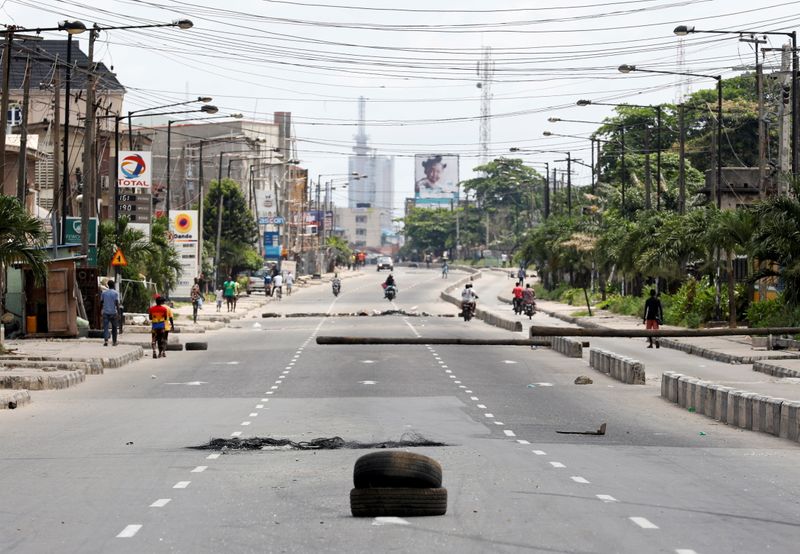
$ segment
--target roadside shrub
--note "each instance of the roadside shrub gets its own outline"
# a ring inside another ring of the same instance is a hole
[[[558,301],[571,305],[585,305],[585,301],[583,289],[579,288],[567,288],[560,296]]]
[[[800,309],[791,309],[786,306],[784,297],[782,295],[774,299],[756,302],[752,302],[749,306],[746,312],[746,317],[748,322],[751,327],[773,327],[796,326],[800,325]]]

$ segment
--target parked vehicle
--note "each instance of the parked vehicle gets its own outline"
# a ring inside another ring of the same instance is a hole
[[[387,269],[393,271],[394,266],[393,265],[393,261],[391,257],[387,256],[382,256],[377,259],[377,271],[381,271],[383,269]]]
[[[247,293],[249,294],[256,291],[263,292],[265,291],[264,277],[269,268],[264,267],[251,273],[248,277]]]

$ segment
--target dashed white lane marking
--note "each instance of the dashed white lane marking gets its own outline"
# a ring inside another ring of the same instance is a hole
[[[208,467],[209,466],[198,466],[191,470],[191,473],[201,473],[205,471]]]
[[[647,519],[643,517],[629,517],[630,520],[640,527],[644,529],[659,529],[659,527],[654,524]]]
[[[504,360],[503,363],[508,364],[517,364],[518,362],[510,360]]]
[[[500,425],[500,426],[504,425],[504,423],[500,421],[494,421],[495,425]]]
[[[524,445],[529,445],[530,443],[529,441],[521,439],[517,440],[518,443]]]
[[[238,437],[242,435],[242,433],[241,431],[238,431],[231,433],[231,436],[234,437]]]
[[[287,366],[286,365],[285,370],[291,370],[292,366]]]
[[[491,413],[486,413],[483,415],[487,418],[494,418],[494,415]]]
[[[163,507],[171,501],[171,499],[167,498],[162,498],[164,499],[159,499],[154,502],[149,506],[159,508]]]
[[[270,395],[274,394],[274,391],[268,391],[264,394]]]
[[[468,394],[472,394],[474,392],[471,390],[465,390],[464,392]]]
[[[257,404],[255,408],[258,409],[263,409],[264,407],[264,405],[262,404]]]
[[[460,384],[463,382],[459,380],[457,380],[453,382],[456,384]]]
[[[120,538],[130,538],[136,535],[141,528],[142,528],[142,524],[132,524],[127,526],[115,537]]]
[[[258,415],[257,411],[249,414],[249,417],[257,417]]]
[[[220,457],[220,453],[213,453],[206,457],[208,458],[205,459],[213,460],[217,459]]]
[[[619,502],[618,501],[618,500],[612,496],[603,494],[599,494],[595,496],[605,503]]]
[[[266,398],[262,398],[261,401],[263,402],[267,402],[270,400]]]
[[[676,549],[676,554],[697,554],[696,551],[689,549]]]
[[[248,426],[252,423],[249,421],[243,421],[241,424],[241,426]]]
[[[564,468],[566,467],[563,463],[559,462],[549,462],[552,467],[557,468]]]
[[[288,370],[284,370],[286,371],[281,372],[285,375],[290,373],[290,371]]]
[[[271,390],[275,390],[279,388],[280,387],[276,385],[272,385],[274,386],[271,386]]]
[[[445,371],[445,373],[450,374],[452,373],[452,370],[449,370],[449,369]]]
[[[532,451],[535,455],[539,456],[543,456],[546,455],[546,452],[539,450],[534,450]]]
[[[477,408],[483,409],[486,409],[486,405],[480,404],[479,405],[478,403]]]
[[[188,487],[191,482],[189,481],[180,481],[173,486],[173,489],[184,489]]]
[[[449,378],[453,379],[457,379],[457,376],[453,375],[449,375]]]
[[[506,436],[513,437],[517,435],[511,430],[504,430],[504,433]]]
[[[358,383],[365,385],[373,385],[377,384],[377,381],[372,381],[366,380],[368,381],[361,381]]]
[[[373,364],[376,362],[373,360],[363,360],[362,363],[367,364]]]
[[[469,398],[474,401],[478,401],[479,399],[478,397],[472,396],[474,397]]]
[[[410,525],[410,522],[398,517],[375,517],[371,525],[378,526],[389,524],[402,525]]]
[[[589,481],[584,478],[580,476],[571,476],[571,478],[574,482],[582,484],[590,484]]]
[[[278,379],[280,380],[276,380],[275,383],[277,384],[281,384],[281,380],[280,379],[284,378],[282,377],[280,378]]]
[[[462,385],[459,385],[459,388],[462,389],[466,389],[466,386]],[[456,382],[458,382],[457,380]]]

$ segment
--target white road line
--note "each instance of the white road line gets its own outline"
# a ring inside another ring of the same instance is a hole
[[[676,554],[697,554],[696,551],[695,551],[691,549],[676,549]]]
[[[154,502],[149,506],[159,508],[163,507],[171,501],[171,499],[167,498],[162,498],[164,499],[159,499]]]
[[[478,404],[477,407],[478,408],[482,409],[486,409],[486,405],[482,404]]]
[[[524,445],[529,445],[530,443],[529,441],[521,439],[517,440],[518,443]]]
[[[234,437],[238,437],[242,435],[242,433],[241,431],[238,431],[231,433],[231,436]]]
[[[443,365],[440,367],[444,368],[448,368],[448,366],[447,365]]]
[[[595,496],[601,500],[605,503],[618,502],[618,500],[612,496],[610,495],[603,494],[599,494]]]
[[[513,430],[504,430],[504,434],[507,436],[512,437],[516,436],[516,435]]]
[[[263,409],[264,407],[264,405],[262,404],[257,404],[255,408],[258,409]]]
[[[483,415],[487,418],[494,418],[494,415],[491,413],[486,413]]]
[[[263,398],[262,397],[261,402],[267,402],[270,400],[267,398]]]
[[[465,390],[465,393],[470,394],[474,393],[473,392],[472,390]]]
[[[142,524],[132,524],[126,526],[115,538],[130,538],[136,535],[141,528],[142,528]]]
[[[257,417],[258,415],[257,411],[249,414],[249,417]]]
[[[559,462],[549,462],[552,467],[555,468],[564,468],[566,467],[563,463]]]
[[[500,425],[500,426],[504,425],[504,423],[499,421],[494,421],[495,425]]]
[[[474,396],[470,398],[471,400],[475,401],[479,401],[479,398]]]
[[[252,423],[249,421],[243,421],[241,424],[241,426],[248,426]]]
[[[459,388],[462,389],[466,389],[466,386],[462,385],[459,385]]]
[[[543,456],[546,455],[546,452],[539,450],[534,450],[532,451],[535,455],[539,456]]]
[[[198,466],[191,470],[191,473],[201,473],[205,471],[208,467],[209,466]]]
[[[213,453],[206,457],[206,459],[213,460],[217,459],[220,457],[220,453]]]
[[[184,489],[188,487],[191,482],[189,481],[180,481],[173,486],[173,489]]]
[[[571,478],[574,482],[582,484],[590,484],[590,482],[584,478],[580,476],[571,476]]]
[[[279,378],[280,379],[275,381],[276,384],[281,384],[282,382],[281,380],[282,378],[283,377]]]
[[[288,370],[284,370],[286,371],[281,372],[285,375],[290,373],[290,371]]]
[[[643,517],[629,517],[629,519],[640,527],[644,529],[659,529],[659,527],[654,524],[647,519]]]
[[[268,391],[264,394],[270,395],[274,394],[274,391]]]
[[[271,385],[271,390],[276,390],[280,387],[277,385],[273,385],[272,387]]]
[[[449,369],[445,371],[445,373],[450,374],[452,373],[452,370],[449,370]]]
[[[453,375],[449,375],[450,378],[453,379],[457,379],[457,376]]]
[[[373,519],[372,525],[379,526],[387,524],[406,525],[410,525],[410,523],[404,519],[397,517],[377,517]]]
[[[453,384],[460,384],[463,382],[459,380],[457,380],[453,382],[455,383]]]

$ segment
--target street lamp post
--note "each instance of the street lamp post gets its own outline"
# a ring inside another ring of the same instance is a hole
[[[658,74],[689,76],[715,79],[717,83],[717,128],[716,139],[717,143],[716,162],[716,181],[715,192],[717,209],[721,208],[722,167],[722,101],[723,97],[722,80],[721,75],[714,75],[700,74],[685,72],[674,72],[658,70],[644,69],[631,65],[624,64],[618,67],[620,72],[626,74],[635,71]]]

